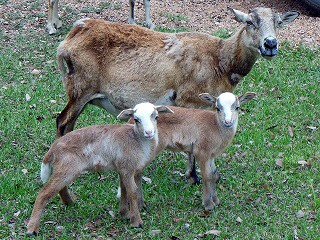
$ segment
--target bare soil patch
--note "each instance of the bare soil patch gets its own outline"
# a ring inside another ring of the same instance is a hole
[[[269,7],[275,10],[280,14],[289,10],[298,10],[301,14],[298,19],[293,22],[280,31],[279,36],[280,41],[288,40],[296,44],[303,43],[308,47],[320,46],[320,18],[309,15],[305,8],[298,4],[298,0],[285,0],[281,1],[269,0],[191,0],[187,1],[173,0],[151,0],[151,12],[153,23],[157,26],[169,28],[186,28],[192,31],[198,31],[205,32],[210,34],[222,28],[229,29],[233,29],[240,25],[233,17],[227,8],[227,6],[246,12],[258,6]],[[93,18],[100,18],[111,21],[128,22],[129,0],[104,1],[100,0],[76,0],[74,1],[60,1],[59,13],[63,18],[65,24],[72,26],[72,22],[80,18],[88,17]],[[13,32],[13,24],[10,16],[15,13],[24,16],[26,20],[29,15],[38,16],[35,21],[26,21],[23,29],[34,28],[44,32],[46,23],[47,1],[43,1],[39,8],[32,7],[33,1],[28,1],[24,7],[17,7],[22,2],[17,0],[11,0],[1,6],[0,13],[0,27],[4,30],[5,34],[9,34]],[[144,22],[144,13],[143,0],[137,0],[135,10],[136,21],[141,23]],[[107,3],[110,6],[104,8],[103,11],[94,11],[95,8],[99,10],[99,6],[106,6]],[[74,16],[69,12],[76,12],[78,13]]]

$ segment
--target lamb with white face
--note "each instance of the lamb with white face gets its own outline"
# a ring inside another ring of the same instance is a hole
[[[215,97],[207,93],[200,94],[199,96],[203,101],[208,103],[214,106],[217,110],[217,116],[219,120],[219,123],[222,123],[224,127],[231,128],[235,131],[237,127],[238,119],[238,112],[240,108],[240,105],[244,103],[253,99],[256,94],[251,92],[246,93],[241,96],[238,97],[234,95],[235,94],[228,92],[226,92],[221,94],[217,97]]]
[[[239,101],[237,97],[233,94],[229,92],[227,92],[222,94],[218,97],[216,101],[216,105],[215,105],[218,112],[219,117],[225,126],[229,128],[230,127],[234,126],[235,128],[237,125],[238,119],[237,114],[238,116],[239,105]]]
[[[146,102],[147,103],[141,103],[135,106],[134,111],[133,117],[136,124],[135,126],[139,129],[139,131],[143,132],[144,136],[145,137],[151,139],[155,136],[157,130],[156,126],[156,122],[158,118],[158,113],[154,105],[150,103]]]

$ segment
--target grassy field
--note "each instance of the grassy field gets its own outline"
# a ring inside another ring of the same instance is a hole
[[[168,152],[164,152],[147,168],[144,175],[151,179],[151,183],[144,183],[143,188],[148,209],[142,213],[143,229],[131,228],[128,221],[117,215],[118,203],[116,196],[118,177],[115,173],[90,173],[82,175],[69,187],[78,199],[72,207],[65,207],[56,196],[47,207],[42,218],[38,239],[193,239],[198,238],[211,239],[216,237],[220,239],[320,239],[320,142],[319,138],[320,118],[319,104],[320,100],[320,48],[311,50],[303,46],[292,48],[290,43],[282,43],[278,58],[272,61],[260,59],[251,72],[236,88],[237,95],[251,90],[257,92],[256,100],[244,105],[237,134],[230,147],[216,162],[222,177],[218,187],[218,195],[222,204],[213,212],[205,212],[201,202],[202,186],[191,186],[183,175],[185,168],[183,155]],[[42,186],[39,175],[41,159],[55,139],[55,118],[67,101],[55,60],[56,48],[72,25],[67,25],[55,36],[48,36],[44,31],[44,21],[25,29],[23,25],[44,17],[41,13],[29,15],[20,11],[27,2],[21,2],[16,11],[8,14],[11,33],[0,30],[0,216],[0,239],[20,239],[25,237],[26,223],[30,217],[34,201]],[[115,119],[100,109],[90,106],[79,117],[76,128],[95,124],[114,123]],[[186,17],[168,15],[169,20],[178,21]],[[35,1],[30,11],[39,7],[41,2]],[[228,36],[228,31],[220,30],[217,35]],[[71,14],[64,17],[65,22],[76,16]],[[0,7],[6,5],[10,1],[0,0]],[[175,30],[160,28],[166,31]]]

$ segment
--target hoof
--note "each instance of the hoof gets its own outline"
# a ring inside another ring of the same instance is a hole
[[[204,204],[205,210],[213,210],[215,208],[215,204],[213,200],[211,199],[209,200],[205,202],[204,202],[203,206]]]
[[[37,232],[33,231],[32,233],[27,233],[28,238],[29,237],[33,237],[38,235]]]
[[[200,185],[200,181],[198,177],[197,176],[194,176],[190,177],[190,183],[193,185]]]
[[[215,174],[215,182],[218,183],[219,183],[221,174],[217,171]]]
[[[143,224],[141,222],[140,224],[134,225],[131,226],[134,228],[143,228]]]

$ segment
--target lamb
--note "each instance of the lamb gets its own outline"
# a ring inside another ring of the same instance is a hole
[[[156,149],[158,142],[158,135],[157,124],[158,114],[167,113],[173,113],[168,107],[158,106],[148,103],[142,103],[137,105],[134,109],[128,109],[121,112],[118,116],[119,119],[125,119],[134,118],[135,124],[93,126],[77,130],[70,133],[55,141],[45,156],[41,166],[41,179],[45,185],[40,192],[37,197],[27,229],[28,235],[36,235],[39,228],[41,215],[43,210],[46,205],[56,194],[60,193],[62,200],[65,204],[71,204],[72,200],[68,192],[66,185],[71,183],[78,176],[85,171],[102,171],[113,170],[119,173],[120,179],[121,194],[119,212],[124,217],[129,218],[133,227],[140,227],[142,223],[139,210],[142,206],[141,175],[146,166],[154,159]],[[128,202],[130,205],[130,211],[128,207]]]
[[[218,95],[223,92],[232,92],[242,77],[247,75],[260,55],[268,59],[274,58],[278,52],[278,41],[276,37],[277,28],[294,20],[300,13],[292,11],[284,14],[280,17],[269,8],[257,8],[246,14],[240,11],[230,8],[238,21],[244,24],[233,36],[225,40],[207,34],[194,32],[173,34],[158,32],[135,25],[113,23],[102,20],[80,20],[57,48],[57,55],[59,68],[63,76],[63,83],[68,96],[68,103],[57,118],[57,139],[72,130],[79,115],[88,103],[100,106],[115,116],[122,110],[132,107],[138,103],[147,101],[157,105],[175,105],[190,108],[200,108],[205,106],[197,96],[201,93],[206,92],[212,95]]]
[[[214,159],[224,152],[224,151],[230,144],[236,132],[238,121],[238,114],[241,104],[251,100],[255,97],[256,93],[248,92],[239,97],[229,92],[220,94],[217,98],[207,93],[199,95],[200,99],[212,106],[217,110],[216,112],[207,110],[180,108],[182,107],[169,107],[175,113],[168,115],[161,115],[158,120],[159,141],[157,146],[156,155],[166,148],[175,151],[184,151],[193,157],[198,161],[203,179],[203,204],[206,210],[211,210],[220,203],[216,193],[216,186],[217,172]],[[189,164],[189,170],[193,165],[192,160]],[[131,118],[129,122],[133,122]],[[122,195],[118,193],[118,197]]]
[[[50,35],[56,33],[57,29],[61,27],[63,23],[59,20],[58,11],[58,4],[59,0],[48,0],[48,15],[47,28],[49,32]],[[150,0],[144,0],[145,11],[146,21],[146,26],[150,28],[152,30],[155,26],[152,22],[150,15]],[[130,6],[129,23],[131,24],[135,24],[134,19],[134,10],[135,0],[129,0]]]

